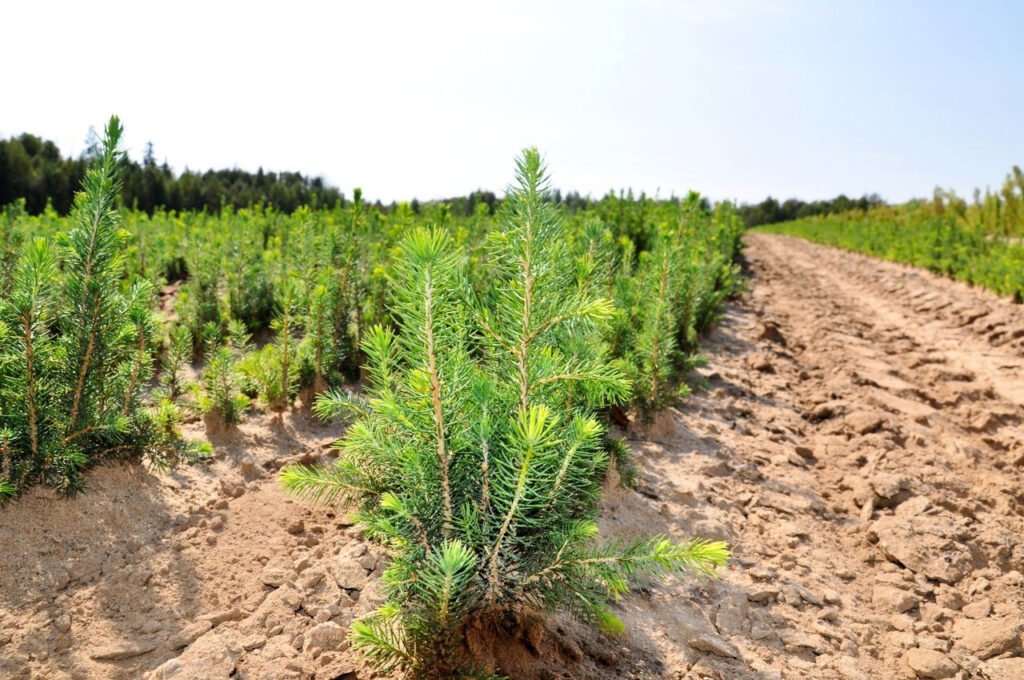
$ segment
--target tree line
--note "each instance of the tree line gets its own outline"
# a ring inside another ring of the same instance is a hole
[[[152,214],[156,209],[216,212],[226,205],[239,208],[262,204],[288,214],[305,205],[330,207],[345,201],[342,191],[327,185],[321,177],[309,177],[297,172],[266,172],[261,168],[255,173],[237,169],[208,170],[204,172],[186,170],[179,175],[165,162],[157,164],[150,142],[140,163],[124,156],[120,159],[121,195],[124,205]],[[23,198],[28,214],[41,214],[49,203],[58,214],[66,215],[73,205],[75,193],[100,150],[91,133],[86,149],[78,158],[64,157],[55,143],[25,132],[18,136],[0,140],[0,207]]]
[[[179,175],[165,162],[157,164],[151,142],[140,163],[122,156],[120,173],[123,183],[121,194],[124,205],[152,214],[156,210],[217,212],[223,207],[241,208],[261,204],[288,215],[301,206],[326,207],[345,204],[345,195],[338,188],[327,185],[321,177],[309,177],[297,172],[266,172],[261,168],[255,173],[235,168],[198,172],[187,169]],[[33,215],[41,214],[49,203],[58,214],[65,215],[71,210],[75,192],[100,149],[94,133],[90,132],[85,151],[77,158],[63,156],[55,143],[28,133],[0,141],[0,207],[24,198],[26,211]],[[884,203],[876,193],[853,199],[841,194],[832,200],[806,201],[792,198],[781,202],[771,196],[758,203],[740,205],[738,211],[747,227],[784,222],[817,215],[837,214],[854,209],[864,210]],[[470,216],[479,211],[493,215],[502,199],[492,191],[478,190],[468,194],[439,201],[449,204],[452,214]],[[594,200],[575,191],[564,193],[554,188],[546,198],[559,203],[570,213],[587,208]],[[421,206],[433,202],[413,200],[409,203],[414,213],[419,213]],[[378,201],[376,206],[385,212],[389,209]]]
[[[770,196],[758,203],[740,205],[738,211],[747,227],[786,222],[821,215],[839,214],[853,210],[865,210],[885,203],[876,193],[853,199],[841,194],[835,198],[828,200],[808,201],[792,198],[781,202]]]

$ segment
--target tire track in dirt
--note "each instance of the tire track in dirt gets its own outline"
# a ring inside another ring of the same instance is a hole
[[[725,537],[737,548],[734,565],[718,584],[687,583],[634,604],[636,624],[658,612],[662,595],[690,599],[695,608],[679,636],[659,622],[651,636],[667,663],[666,677],[738,678],[1024,677],[1024,575],[1024,314],[1021,307],[974,289],[923,272],[786,237],[751,233],[747,238],[751,291],[730,308],[704,346],[711,360],[704,374],[710,387],[642,433],[636,447],[641,467],[641,489],[679,534]]]

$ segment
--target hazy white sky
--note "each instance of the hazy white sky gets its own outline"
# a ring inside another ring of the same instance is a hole
[[[56,2],[19,0],[0,4],[1,136],[29,131],[56,141],[64,152],[80,153],[90,124],[99,128],[112,112],[123,118],[130,154],[139,159],[148,140],[176,170],[239,166],[319,174],[347,192],[360,185],[368,197],[386,200],[451,196],[479,188],[502,189],[510,179],[514,154],[525,145],[536,145],[547,155],[556,186],[600,195],[610,188],[630,187],[665,196],[694,188],[714,198],[819,197],[877,191],[892,201],[929,193],[937,183],[967,193],[976,185],[998,184],[1013,163],[1024,164],[1024,41],[1024,2],[721,0],[546,2],[219,2]]]

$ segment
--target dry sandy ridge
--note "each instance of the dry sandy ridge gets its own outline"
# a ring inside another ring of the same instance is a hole
[[[1008,301],[919,271],[780,236],[750,234],[746,241],[751,290],[732,305],[706,343],[705,389],[647,426],[628,432],[641,474],[635,491],[610,483],[601,522],[606,537],[664,533],[725,538],[735,549],[735,560],[718,581],[683,576],[647,585],[618,605],[629,632],[611,640],[565,619],[502,631],[517,678],[1024,678],[1024,409],[1024,311]],[[373,678],[343,639],[349,621],[379,604],[381,559],[338,510],[311,508],[280,493],[275,472],[288,461],[330,460],[327,446],[340,429],[315,423],[299,408],[277,424],[271,417],[250,419],[231,439],[218,440],[216,461],[159,476],[135,466],[107,466],[89,474],[90,493],[69,502],[37,488],[0,512],[0,678]],[[502,653],[481,648],[482,659]]]

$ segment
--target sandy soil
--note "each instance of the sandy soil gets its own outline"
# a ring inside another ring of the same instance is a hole
[[[565,619],[503,630],[518,676],[530,678],[1024,678],[1024,410],[1024,310],[1008,301],[918,271],[778,236],[748,235],[749,293],[733,304],[704,345],[710,364],[701,372],[707,388],[653,423],[628,433],[641,472],[636,491],[610,483],[601,524],[609,537],[657,533],[721,537],[734,545],[735,560],[719,581],[681,577],[647,585],[618,605],[628,634],[611,640]],[[89,473],[89,494],[68,502],[36,488],[0,512],[0,678],[373,678],[348,648],[343,635],[352,618],[377,606],[381,559],[338,510],[316,509],[287,498],[279,491],[274,472],[290,460],[329,460],[326,445],[340,432],[295,411],[278,424],[270,417],[250,419],[236,436],[216,441],[218,459],[158,476],[136,466],[108,466]]]

